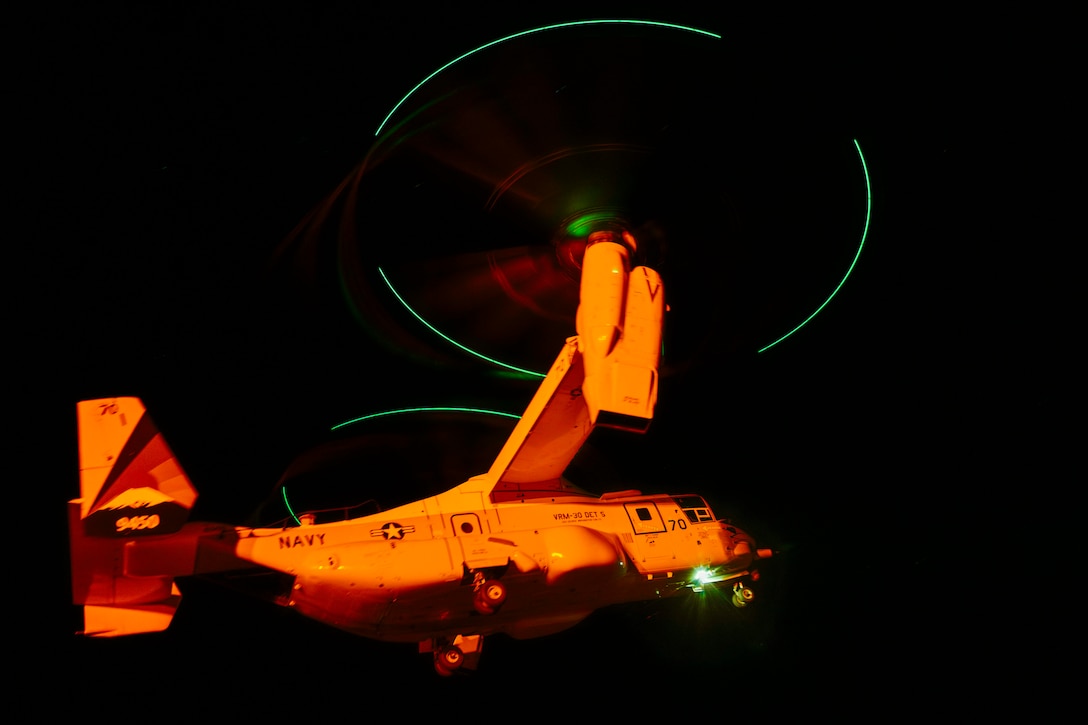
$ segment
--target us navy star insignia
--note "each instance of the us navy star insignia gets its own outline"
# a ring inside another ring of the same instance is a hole
[[[380,529],[375,529],[370,532],[372,537],[376,537],[380,536],[388,540],[395,539],[399,540],[404,538],[405,534],[415,532],[415,526],[402,526],[393,522],[384,524]]]

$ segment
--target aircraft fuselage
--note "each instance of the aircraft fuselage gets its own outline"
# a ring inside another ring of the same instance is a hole
[[[716,584],[749,575],[753,560],[760,555],[751,537],[727,522],[716,520],[702,497],[637,494],[557,497],[541,501],[492,504],[482,499],[470,482],[449,492],[376,514],[345,521],[263,529],[234,528],[233,547],[237,559],[290,575],[293,586],[279,600],[303,615],[363,636],[391,641],[416,641],[437,635],[505,633],[520,638],[549,634],[574,625],[595,609],[610,604],[667,597],[699,588],[705,579]],[[503,606],[482,614],[472,603],[480,584],[490,580],[501,580],[507,594]],[[217,535],[199,548],[222,548],[222,535]]]

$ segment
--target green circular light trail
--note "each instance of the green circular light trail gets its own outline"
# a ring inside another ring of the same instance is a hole
[[[525,369],[494,359],[461,344],[436,328],[414,310],[395,289],[383,270],[379,266],[378,271],[386,285],[403,307],[407,310],[426,327],[449,343],[470,354],[488,362],[524,375],[541,378],[545,377],[545,373]]]
[[[406,101],[425,84],[441,72],[460,61],[485,49],[516,38],[532,34],[566,27],[602,24],[625,24],[655,26],[696,33],[714,38],[721,39],[720,35],[711,32],[677,24],[643,20],[619,19],[600,19],[569,22],[544,26],[515,33],[482,45],[450,61],[433,72],[425,78],[413,88],[396,104],[383,120],[375,132],[375,136],[379,135],[389,120]]]
[[[453,59],[430,74],[407,93],[388,113],[375,132],[375,136],[379,135],[390,119],[403,104],[426,83],[446,69],[466,58],[495,45],[523,36],[566,27],[606,24],[625,24],[662,27],[699,34],[721,40],[718,34],[688,26],[654,21],[626,19],[602,19],[577,21],[543,26],[515,33],[484,44]],[[822,311],[839,292],[854,269],[866,241],[872,211],[871,183],[865,159],[859,143],[855,138],[854,143],[861,164],[866,190],[866,208],[864,225],[857,250],[845,274],[826,299],[810,314],[796,326],[772,342],[757,350],[757,354],[762,353],[779,344],[800,330]],[[412,309],[391,284],[384,272],[379,267],[379,272],[389,288],[404,307],[424,325],[445,340],[470,354],[496,365],[534,377],[545,377],[544,373],[524,369],[490,358],[459,343],[437,329]]]
[[[572,237],[587,238],[595,223],[603,221],[610,221],[614,219],[615,215],[609,212],[589,212],[581,215],[569,223],[566,229],[566,234]]]
[[[515,420],[520,419],[520,415],[499,411],[466,407],[414,407],[385,411],[366,415],[339,423],[331,427],[333,431],[359,422],[396,415],[425,412],[464,412],[510,418]]]
[[[866,192],[866,208],[865,219],[858,247],[852,260],[843,277],[825,301],[814,311],[799,324],[773,342],[757,350],[757,354],[763,352],[780,343],[798,331],[814,318],[837,294],[844,284],[856,265],[865,243],[870,223],[872,200],[870,180],[864,156],[857,140],[854,140],[864,177]]]
[[[296,525],[301,525],[301,521],[293,510],[288,500],[286,486],[281,486],[281,494],[284,505]]]
[[[389,120],[404,103],[425,84],[437,75],[454,64],[489,47],[523,36],[565,27],[601,24],[626,24],[664,27],[703,35],[717,39],[722,37],[717,34],[692,27],[655,21],[611,19],[607,20],[588,20],[548,25],[512,34],[487,43],[461,55],[435,70],[407,93],[388,113],[375,132],[375,136],[379,135]],[[756,352],[761,353],[778,344],[798,331],[810,321],[834,298],[854,269],[866,241],[871,215],[871,186],[867,166],[859,143],[855,138],[854,142],[862,167],[866,188],[866,212],[864,225],[858,248],[850,265],[842,279],[824,302],[798,325],[781,337]],[[519,420],[519,415],[498,411],[461,407],[418,407],[399,409],[371,414],[348,420],[332,426],[334,431],[359,422],[395,415],[422,412],[463,412],[492,415]],[[412,309],[391,284],[380,267],[379,272],[392,293],[407,310],[429,329],[458,348],[487,361],[520,373],[536,377],[545,377],[544,373],[524,369],[492,359],[457,342],[437,329]],[[286,487],[282,486],[281,493],[284,504],[296,524],[300,523],[288,500]]]
[[[476,414],[481,414],[518,420],[522,417],[516,414],[500,411],[477,408],[463,407],[437,407],[427,406],[389,410],[362,416],[345,421],[332,426],[330,430],[334,431],[353,424],[369,420],[404,414],[435,412],[462,412]],[[297,526],[302,524],[289,502],[287,493],[286,485],[281,485],[281,496],[286,509]]]

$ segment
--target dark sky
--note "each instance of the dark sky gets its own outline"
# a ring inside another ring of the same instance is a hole
[[[1029,142],[978,123],[1006,104],[999,92],[1020,88],[1013,61],[982,68],[964,57],[960,24],[917,17],[888,20],[754,17],[680,9],[621,15],[690,24],[722,34],[730,80],[709,87],[727,121],[751,131],[757,118],[797,145],[859,141],[871,173],[873,213],[865,248],[841,294],[803,331],[766,355],[735,355],[663,385],[661,414],[643,446],[607,436],[600,445],[623,473],[676,478],[644,485],[697,491],[783,553],[765,568],[762,610],[698,615],[672,607],[605,612],[562,636],[520,643],[496,639],[473,683],[435,681],[428,662],[411,647],[361,641],[195,586],[172,632],[120,642],[73,641],[64,546],[34,568],[46,573],[48,655],[27,653],[35,680],[105,708],[159,689],[190,704],[204,693],[222,695],[227,711],[268,716],[288,707],[330,714],[346,702],[387,714],[390,685],[412,684],[438,712],[482,696],[504,715],[549,695],[549,709],[564,715],[652,695],[680,714],[756,699],[774,709],[800,699],[814,706],[849,708],[876,698],[886,707],[954,684],[990,645],[975,624],[969,592],[989,551],[980,522],[997,519],[993,480],[1044,470],[1063,440],[1052,433],[1062,363],[1043,351],[1053,331],[1043,311],[1064,304],[1067,290],[1030,283],[1044,267],[1030,251],[1014,266],[1005,264],[1011,219],[994,218],[1006,205],[989,195],[998,154],[1017,159]],[[74,421],[76,400],[129,394],[143,396],[201,493],[200,513],[212,517],[242,517],[261,501],[293,458],[333,438],[327,428],[347,418],[402,404],[486,404],[519,412],[533,391],[473,373],[414,368],[369,339],[328,290],[290,284],[272,263],[277,246],[362,160],[385,113],[429,72],[482,43],[552,21],[614,16],[611,12],[464,15],[334,4],[323,11],[77,11],[31,25],[41,83],[31,83],[32,108],[41,112],[32,243],[34,293],[17,306],[37,387],[35,444],[46,446],[34,493],[51,536],[64,538],[63,502],[78,492]],[[782,203],[815,210],[844,180],[832,175],[824,188],[781,184]],[[772,134],[735,138],[737,153],[750,159]],[[408,499],[409,483],[379,492],[392,505]]]

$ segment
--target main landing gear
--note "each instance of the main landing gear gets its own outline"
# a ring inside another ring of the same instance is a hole
[[[434,661],[434,666],[437,673],[441,676],[450,676],[455,672],[461,668],[464,663],[464,653],[459,647],[453,644],[447,644],[435,652]]]
[[[458,636],[451,640],[435,639],[420,644],[420,652],[432,651],[435,671],[441,676],[448,677],[464,669],[474,669],[482,647],[482,635]],[[477,571],[472,574],[473,598],[473,606],[477,613],[484,615],[494,614],[507,599],[507,588],[498,578],[489,578],[481,571]]]
[[[420,644],[420,651],[432,651],[434,668],[437,674],[444,677],[449,677],[462,670],[470,670],[475,669],[483,646],[483,635],[462,636],[458,635],[453,640],[439,639]]]
[[[474,579],[474,594],[473,605],[477,612],[484,615],[494,614],[507,599],[507,591],[505,585],[497,579],[488,579],[480,572],[476,572]]]

